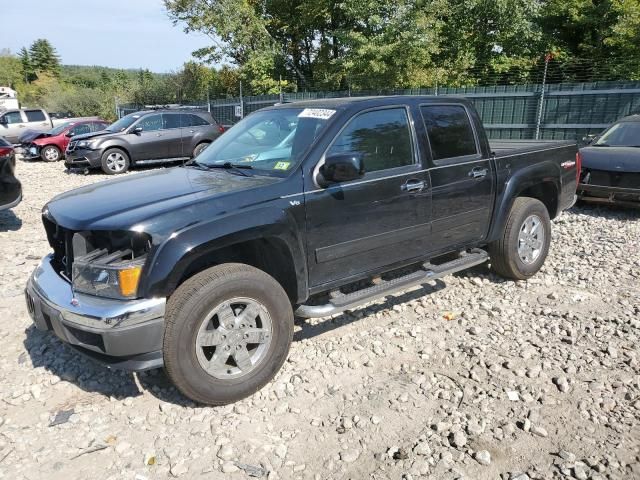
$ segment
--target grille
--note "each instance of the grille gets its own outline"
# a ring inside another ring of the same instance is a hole
[[[583,177],[583,179],[588,181],[586,183],[593,185],[607,186],[625,188],[640,188],[640,173],[632,173],[598,170],[588,170],[588,176]]]
[[[53,259],[52,264],[56,271],[64,273],[69,278],[71,278],[73,256],[72,239],[74,232],[70,230],[63,228],[47,217],[43,217],[43,222],[49,243],[53,249]]]

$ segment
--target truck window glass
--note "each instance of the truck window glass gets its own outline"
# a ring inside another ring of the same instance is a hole
[[[433,105],[421,107],[422,114],[427,130],[431,149],[434,160],[438,160],[478,154],[474,134],[469,117],[464,107],[460,105]]]
[[[365,172],[371,172],[414,164],[412,149],[411,135],[407,113],[404,108],[392,108],[362,113],[355,117],[340,134],[326,155],[350,152],[358,152],[364,155]]]
[[[41,110],[28,110],[24,113],[26,113],[28,123],[29,122],[39,122],[46,121],[46,118],[44,114]]]
[[[149,115],[145,117],[140,120],[136,127],[141,127],[145,131],[154,131],[159,130],[163,128],[162,122],[162,118],[161,114],[155,114],[153,115]]]
[[[22,123],[22,118],[20,112],[9,112],[4,115],[4,117],[9,125],[10,124]]]

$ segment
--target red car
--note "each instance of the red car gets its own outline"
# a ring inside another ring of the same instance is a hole
[[[47,132],[33,132],[33,135],[25,134],[22,137],[23,155],[25,159],[30,160],[40,158],[45,161],[52,162],[60,160],[63,156],[71,137],[77,135],[90,133],[104,130],[110,123],[100,120],[85,120],[87,121],[67,122],[52,129]]]

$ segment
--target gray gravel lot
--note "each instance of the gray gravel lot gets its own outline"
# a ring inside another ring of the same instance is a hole
[[[41,207],[52,195],[106,178],[100,174],[66,174],[61,164],[19,162],[17,172],[23,183],[25,199],[13,212],[0,212],[0,479],[160,479],[164,478],[377,479],[631,479],[640,477],[640,212],[597,207],[576,207],[555,221],[550,256],[541,273],[527,282],[504,281],[482,267],[332,318],[298,322],[289,360],[272,383],[248,400],[222,408],[200,408],[182,397],[159,370],[136,376],[107,370],[77,355],[52,336],[33,329],[21,293],[28,276],[49,248],[40,221]]]

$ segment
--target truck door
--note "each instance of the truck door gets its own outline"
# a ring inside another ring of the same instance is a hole
[[[52,124],[43,111],[38,109],[33,110],[25,110],[24,112],[26,116],[27,121],[26,128],[37,131],[44,131],[52,129]]]
[[[463,104],[447,103],[424,104],[420,107],[431,151],[432,161],[430,172],[432,187],[432,251],[453,248],[476,242],[485,238],[490,224],[494,198],[495,172],[493,162],[490,158],[483,158],[477,133],[474,128],[468,110]]]
[[[402,105],[364,111],[351,118],[337,135],[323,156],[339,153],[358,152],[364,156],[365,175],[361,179],[332,185],[326,188],[310,187],[305,195],[307,218],[307,249],[310,283],[311,287],[360,275],[378,268],[423,255],[429,242],[430,232],[430,191],[427,175],[422,165],[408,107]]]
[[[5,113],[0,117],[2,120],[0,123],[0,137],[4,137],[9,142],[13,144],[18,143],[19,136],[23,133],[26,127],[22,115],[21,111],[11,111],[6,113]]]

